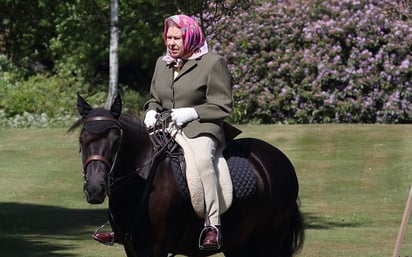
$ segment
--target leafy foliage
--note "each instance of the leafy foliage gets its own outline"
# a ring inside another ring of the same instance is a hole
[[[387,0],[383,1],[365,0],[349,0],[335,1],[306,1],[302,3],[265,3],[250,12],[245,12],[231,19],[222,19],[222,30],[212,35],[214,50],[226,56],[234,79],[235,110],[232,116],[233,121],[237,122],[276,123],[274,122],[293,123],[361,122],[366,123],[404,123],[412,121],[412,99],[411,78],[412,20],[393,17],[388,11],[398,8],[399,3]]]
[[[226,57],[234,82],[234,109],[231,119],[237,123],[327,123],[331,122],[358,123],[409,123],[412,119],[411,59],[412,39],[412,9],[407,1],[349,0],[268,1],[253,8],[251,0],[221,1],[192,1],[120,0],[120,40],[119,44],[120,90],[130,104],[128,108],[138,113],[148,89],[154,63],[157,56],[163,53],[162,31],[164,18],[175,13],[201,14],[201,21],[213,49]],[[96,105],[103,104],[108,81],[109,13],[109,0],[80,1],[76,0],[59,1],[45,0],[32,1],[14,0],[0,1],[0,117],[9,120],[17,116],[46,115],[49,121],[75,112],[73,101],[76,92],[80,91]],[[62,106],[54,108],[48,101]]]
[[[81,77],[93,85],[98,85],[100,90],[106,90],[100,86],[108,84],[109,57],[110,0],[92,0],[88,1],[70,0],[65,1],[45,0],[34,1],[14,0],[0,1],[0,54],[3,54],[17,66],[24,69],[26,78],[39,72],[61,73]],[[156,57],[164,53],[164,46],[162,38],[163,22],[165,18],[176,13],[200,14],[208,6],[217,14],[226,13],[235,8],[243,7],[244,3],[248,3],[252,0],[235,0],[228,6],[225,1],[215,0],[178,1],[134,0],[119,0],[119,60],[120,84],[129,86],[140,91],[147,91],[153,70]],[[205,19],[206,25],[209,20]]]
[[[52,67],[52,62],[51,55],[47,48],[47,41],[54,36],[54,18],[57,13],[58,1],[48,1],[44,0],[34,1],[17,1],[8,0],[0,2],[0,15],[1,19],[0,26],[0,52],[6,55],[16,65],[26,70],[28,76],[38,71]]]
[[[104,91],[92,90],[92,86],[72,75],[55,75],[39,74],[31,76],[26,80],[21,80],[18,69],[3,56],[0,54],[0,71],[2,75],[0,78],[0,127],[16,127],[20,128],[47,127],[55,127],[68,126],[79,117],[76,108],[76,92],[79,92],[86,97],[93,106],[103,106],[103,100],[106,94]],[[147,96],[136,91],[126,87],[122,87],[121,92],[124,103],[124,110],[130,112],[140,115],[140,111]]]
[[[34,126],[38,127],[51,126],[51,122],[61,119],[71,119],[71,115],[76,115],[74,101],[76,92],[80,91],[93,103],[101,105],[107,91],[109,63],[109,52],[110,1],[106,0],[81,1],[77,0],[58,1],[50,0],[29,1],[19,0],[0,1],[0,97],[0,117],[5,126],[21,127]],[[214,2],[210,7],[216,13],[229,13],[232,8],[237,8],[251,0],[236,0],[229,6],[219,0],[210,1],[202,0],[192,1],[120,0],[119,16],[120,20],[119,61],[120,82],[119,89],[125,101],[125,108],[139,114],[149,87],[152,72],[156,58],[164,52],[162,34],[164,17],[183,12],[193,14],[201,13],[204,7]],[[206,25],[208,20],[204,20]]]

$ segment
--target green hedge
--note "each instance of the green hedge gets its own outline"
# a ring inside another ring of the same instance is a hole
[[[88,84],[79,79],[74,76],[64,75],[59,75],[49,76],[45,74],[38,74],[30,77],[26,80],[22,80],[18,71],[10,65],[6,65],[4,59],[0,59],[4,65],[0,66],[2,74],[0,78],[0,127],[15,127],[19,128],[42,127],[55,127],[68,126],[78,118],[76,106],[76,92],[81,93],[93,107],[103,106],[107,96],[107,93],[101,90],[95,90]],[[124,111],[130,112],[140,115],[142,109],[143,103],[147,96],[143,96],[139,93],[124,86],[120,86],[120,91],[123,98]],[[96,88],[101,88],[104,86],[100,86]]]

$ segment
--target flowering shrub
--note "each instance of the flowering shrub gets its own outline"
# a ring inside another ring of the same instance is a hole
[[[233,77],[234,110],[231,117],[233,122],[277,123],[327,123],[331,122],[354,123],[406,123],[412,121],[412,91],[411,87],[412,67],[411,51],[412,47],[412,19],[403,20],[391,14],[391,10],[397,10],[400,1],[382,0],[334,0],[332,1],[307,1],[303,3],[264,3],[253,10],[231,18],[222,18],[218,29],[209,35],[213,50],[225,56]]]
[[[50,118],[46,113],[42,113],[38,114],[34,113],[24,112],[21,114],[17,114],[11,117],[8,117],[3,109],[0,109],[0,128],[41,128],[64,127],[70,127],[78,117],[68,113],[64,115],[62,113],[54,118]]]

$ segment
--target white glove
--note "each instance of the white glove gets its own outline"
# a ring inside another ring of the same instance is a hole
[[[144,122],[147,128],[151,128],[154,127],[155,124],[157,119],[158,113],[154,110],[150,110],[146,113],[145,117]]]
[[[176,124],[177,126],[181,126],[186,123],[190,121],[194,120],[198,118],[198,114],[194,108],[192,107],[184,107],[186,108],[182,108],[172,109],[171,118]]]

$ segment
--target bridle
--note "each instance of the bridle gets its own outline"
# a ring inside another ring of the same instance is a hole
[[[127,180],[129,177],[140,174],[138,172],[144,167],[148,166],[153,167],[153,164],[157,158],[163,154],[167,149],[168,145],[172,142],[173,136],[168,137],[166,132],[167,128],[167,120],[170,115],[170,111],[166,111],[161,114],[157,119],[155,128],[148,132],[151,132],[150,140],[151,139],[154,151],[153,155],[148,159],[139,167],[136,168],[134,172],[119,177],[115,179],[113,176],[113,172],[116,166],[120,149],[123,139],[123,135],[124,135],[122,127],[119,121],[113,117],[99,116],[92,117],[84,119],[83,123],[99,121],[110,121],[116,124],[116,128],[120,130],[120,141],[116,150],[114,158],[111,164],[104,156],[96,154],[90,156],[85,159],[83,166],[83,174],[84,184],[86,184],[86,171],[87,167],[91,162],[96,161],[102,162],[109,170],[109,171],[106,175],[108,179],[108,188],[107,192],[110,197],[113,188],[115,183],[119,184],[123,181]],[[154,175],[154,172],[150,172],[149,182]],[[154,133],[157,131],[163,133]]]
[[[109,171],[106,176],[111,176],[112,173],[116,165],[118,159],[118,155],[121,145],[123,138],[123,130],[120,123],[117,119],[111,117],[99,116],[94,116],[96,117],[92,117],[84,119],[83,123],[91,122],[96,121],[110,121],[115,123],[120,132],[120,142],[117,147],[114,158],[112,163],[109,162],[104,156],[96,154],[87,157],[83,164],[83,170],[82,174],[84,182],[85,185],[86,183],[86,179],[87,167],[91,162],[96,161],[102,162],[109,170]]]
[[[107,174],[108,181],[107,188],[107,193],[109,198],[113,191],[114,184],[118,185],[126,181],[131,177],[139,174],[138,172],[144,167],[149,166],[151,170],[146,178],[147,184],[143,191],[142,196],[137,209],[131,231],[134,231],[140,216],[142,215],[142,211],[152,187],[151,186],[154,180],[156,163],[162,154],[167,151],[168,146],[173,140],[173,136],[167,136],[167,121],[161,114],[157,119],[155,128],[149,131],[153,149],[154,151],[152,156],[148,159],[139,167],[134,170],[136,171],[113,179],[113,171],[115,168],[118,160],[118,156],[123,138],[123,130],[119,121],[115,118],[102,116],[91,117],[84,120],[83,123],[98,121],[110,121],[115,123],[120,132],[121,137],[112,164],[104,156],[96,154],[87,157],[83,166],[83,171],[84,183],[86,183],[86,171],[87,167],[91,162],[96,161],[102,162],[110,170]],[[132,239],[132,233],[127,232],[120,236],[124,243],[130,242]],[[110,221],[116,226],[117,226],[114,218]],[[165,112],[164,115],[169,115],[171,112]],[[97,232],[104,227],[104,225],[97,230]],[[109,206],[109,214],[112,215],[111,211]]]

